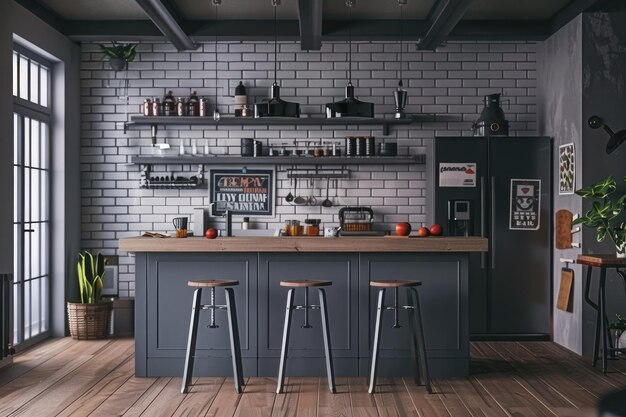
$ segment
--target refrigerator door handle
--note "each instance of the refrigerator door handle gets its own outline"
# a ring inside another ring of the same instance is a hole
[[[481,221],[480,230],[480,236],[484,238],[486,231],[486,203],[485,196],[486,198],[485,185],[485,180],[482,175],[480,178],[480,202],[481,206],[480,215],[480,223]],[[481,256],[481,269],[485,269],[486,265],[486,253],[482,251]]]
[[[496,207],[495,184],[495,176],[491,176],[491,185],[490,191],[491,201],[491,232],[490,236],[491,244],[491,269],[495,269],[496,248],[495,229],[495,219]]]

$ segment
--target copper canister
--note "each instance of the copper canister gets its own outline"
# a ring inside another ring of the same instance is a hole
[[[200,98],[199,101],[199,116],[203,117],[207,116],[208,103],[207,99],[203,98]]]
[[[160,99],[155,97],[152,103],[152,115],[155,116],[161,116],[162,114],[162,108],[161,104]]]
[[[184,98],[180,97],[177,99],[176,106],[176,114],[179,116],[184,116],[186,115],[186,111]]]
[[[144,100],[142,107],[142,112],[144,116],[151,116],[153,115],[152,108],[152,103],[151,99],[148,98]]]

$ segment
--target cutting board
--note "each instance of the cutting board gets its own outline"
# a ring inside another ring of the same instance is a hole
[[[571,311],[571,303],[573,283],[574,273],[573,269],[566,268],[562,268],[561,273],[561,277],[557,301],[557,308],[564,311]]]
[[[573,214],[569,210],[563,209],[557,211],[555,217],[555,245],[556,249],[568,249],[572,248],[572,228]]]

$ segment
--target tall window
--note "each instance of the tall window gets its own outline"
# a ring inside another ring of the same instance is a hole
[[[49,294],[50,274],[49,251],[50,217],[49,197],[50,171],[50,147],[49,126],[51,115],[50,102],[50,65],[40,58],[28,51],[15,46],[13,53],[14,190],[14,303],[13,340],[14,346],[27,346],[47,336],[49,329]]]

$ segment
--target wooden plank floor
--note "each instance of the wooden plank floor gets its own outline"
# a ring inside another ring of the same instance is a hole
[[[473,342],[471,348],[471,378],[436,379],[433,384],[436,393],[430,395],[406,378],[380,379],[378,392],[372,396],[366,393],[365,378],[337,378],[337,395],[329,394],[325,378],[288,378],[285,394],[275,395],[275,378],[247,378],[244,395],[236,395],[231,378],[195,378],[190,394],[179,394],[181,378],[134,378],[134,344],[132,338],[86,342],[65,338],[50,340],[15,357],[13,366],[0,370],[0,416],[124,416],[299,417],[444,417],[468,416],[475,417],[530,417],[535,416],[592,417],[599,398],[610,391],[626,388],[626,359],[610,362],[610,372],[605,375],[590,366],[587,361],[550,342]]]

